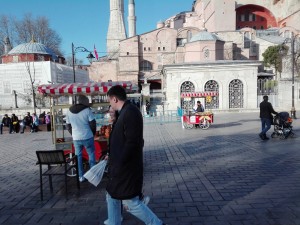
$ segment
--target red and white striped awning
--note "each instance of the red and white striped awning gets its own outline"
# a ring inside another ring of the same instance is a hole
[[[78,83],[50,84],[46,84],[38,86],[38,91],[40,94],[44,94],[52,96],[70,95],[77,94],[100,94],[107,93],[108,90],[113,86],[118,85],[122,86],[127,90],[131,90],[132,88],[132,83],[128,81],[129,82],[125,81],[126,82],[98,82]]]
[[[213,96],[217,96],[220,94],[217,92],[213,92],[207,91],[205,92],[185,92],[181,93],[181,98],[194,97],[200,97]]]

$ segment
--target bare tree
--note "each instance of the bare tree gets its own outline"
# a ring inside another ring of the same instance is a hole
[[[49,21],[46,17],[41,17],[33,18],[31,14],[25,14],[23,18],[20,20],[4,15],[0,16],[0,43],[7,37],[9,37],[10,41],[13,46],[23,43],[27,43],[33,38],[39,42],[43,44],[49,48],[57,55],[61,55],[60,45],[61,43],[61,38],[54,30],[50,28]],[[37,98],[36,93],[36,87],[37,85],[35,81],[35,66],[33,62],[27,60],[23,63],[25,63],[25,67],[29,77],[29,83],[27,88],[26,86],[27,91],[23,94],[20,93],[27,104],[33,104],[34,113],[36,110],[37,106],[36,102]],[[0,44],[0,54],[3,54],[4,46]]]
[[[41,16],[35,18],[34,19],[30,13],[25,14],[23,18],[19,20],[13,17],[5,15],[0,15],[0,37],[2,41],[5,37],[9,37],[11,44],[15,46],[22,43],[26,43],[30,41],[33,37],[39,42],[43,44],[54,51],[54,53],[58,55],[62,55],[60,47],[61,43],[61,38],[57,33],[57,32],[50,27],[48,18]],[[3,53],[3,47],[4,46],[0,45],[0,53]]]

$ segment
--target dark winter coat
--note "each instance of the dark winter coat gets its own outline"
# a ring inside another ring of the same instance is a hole
[[[30,116],[26,115],[23,120],[24,124],[27,126],[31,126],[33,121],[32,117],[29,115]]]
[[[5,126],[9,127],[11,124],[11,118],[7,116],[6,116],[2,118],[2,124]]]
[[[272,113],[275,114],[277,114],[276,110],[275,112],[274,110],[271,103],[266,100],[264,100],[264,101],[260,103],[260,118],[267,118],[272,120],[273,118]]]
[[[143,136],[143,119],[141,113],[136,106],[127,101],[122,108],[118,118],[110,135],[110,141],[109,146],[110,152],[108,170],[109,181],[106,190],[114,199],[129,199],[138,196],[142,193],[143,177],[143,147],[144,143]]]

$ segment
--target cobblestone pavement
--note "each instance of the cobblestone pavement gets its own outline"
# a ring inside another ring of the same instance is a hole
[[[144,151],[145,167],[144,192],[152,198],[149,205],[154,212],[169,225],[256,225],[300,225],[300,158],[299,131],[300,119],[293,121],[295,136],[284,140],[276,138],[265,141],[259,139],[258,134],[260,123],[257,113],[219,113],[215,115],[215,123],[207,130],[194,129],[190,130],[184,130],[179,123],[162,124],[150,124],[145,126],[145,147]],[[69,199],[65,198],[63,179],[59,177],[54,179],[54,194],[50,193],[47,178],[45,182],[44,201],[40,201],[39,182],[39,170],[36,161],[35,151],[39,149],[54,149],[51,140],[51,134],[46,132],[33,133],[0,135],[0,224],[10,225],[100,225],[106,219],[105,180],[96,188],[87,182],[82,184],[80,192],[77,191],[73,177],[69,191]],[[124,225],[137,225],[142,223],[128,213],[124,213]]]

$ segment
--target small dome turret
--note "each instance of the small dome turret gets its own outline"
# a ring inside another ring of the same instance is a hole
[[[163,21],[161,20],[157,22],[157,29],[163,28],[165,25]]]

